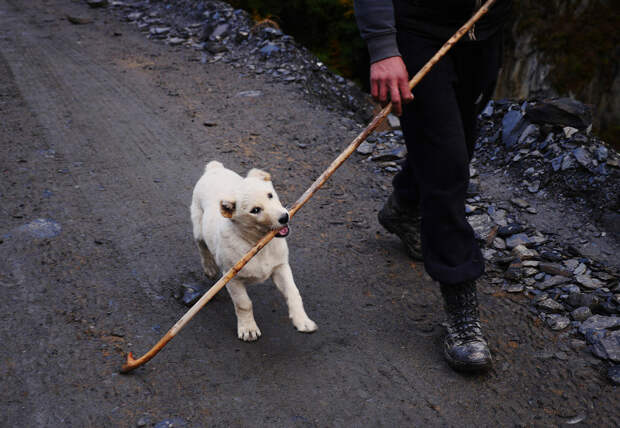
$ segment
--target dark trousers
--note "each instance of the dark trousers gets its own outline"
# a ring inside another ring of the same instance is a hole
[[[449,285],[476,279],[484,273],[484,262],[472,229],[466,220],[464,206],[469,180],[469,163],[472,155],[476,137],[476,117],[489,100],[494,90],[501,61],[502,49],[502,36],[499,32],[487,40],[472,42],[461,42],[452,48],[413,90],[414,101],[404,107],[401,124],[408,151],[408,155],[402,170],[394,178],[394,194],[400,204],[419,208],[422,219],[421,231],[423,256],[426,270],[433,279]],[[398,44],[404,61],[411,76],[417,72],[441,46],[442,42],[421,37],[401,30],[398,34]]]

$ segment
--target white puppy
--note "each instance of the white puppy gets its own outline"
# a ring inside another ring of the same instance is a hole
[[[245,178],[226,168],[220,162],[212,161],[206,165],[204,173],[195,186],[190,210],[194,237],[201,256],[203,269],[208,277],[214,279],[222,272],[226,272],[239,260],[270,230],[278,230],[277,239],[272,240],[226,285],[235,307],[238,337],[245,341],[253,341],[262,335],[253,316],[252,303],[246,291],[246,285],[265,281],[270,277],[284,296],[288,305],[289,315],[295,327],[302,332],[314,332],[318,327],[306,314],[300,294],[294,282],[288,259],[288,248],[285,238],[289,231],[288,226],[289,214],[281,204],[271,182],[269,173],[256,169],[250,170]]]

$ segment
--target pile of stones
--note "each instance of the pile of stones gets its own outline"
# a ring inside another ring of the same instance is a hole
[[[620,154],[591,133],[592,125],[591,111],[586,105],[569,98],[556,98],[547,100],[518,103],[504,100],[489,103],[480,116],[480,132],[476,153],[480,162],[507,170],[520,184],[526,193],[543,197],[550,194],[566,197],[586,208],[596,208],[597,220],[620,241]]]
[[[152,0],[111,1],[111,6],[121,14],[122,18],[133,23],[150,38],[162,41],[173,46],[185,46],[201,53],[201,62],[210,63],[219,61],[230,64],[243,74],[267,76],[271,79],[299,86],[305,94],[341,110],[347,115],[360,121],[365,121],[372,115],[372,107],[368,101],[369,97],[352,82],[329,71],[327,67],[304,47],[295,42],[294,38],[283,33],[273,21],[254,22],[246,11],[234,8],[226,2],[211,0],[180,0],[176,1]]]

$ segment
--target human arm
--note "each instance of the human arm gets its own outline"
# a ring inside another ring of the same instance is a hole
[[[370,56],[370,78],[371,94],[373,98],[383,104],[392,101],[394,113],[398,115],[402,114],[402,104],[411,101],[413,97],[408,87],[408,73],[404,63],[401,58],[397,43],[393,4],[391,0],[354,0],[356,18],[361,36],[366,41]]]

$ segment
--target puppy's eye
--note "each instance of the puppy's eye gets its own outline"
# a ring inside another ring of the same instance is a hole
[[[259,214],[261,212],[261,208],[259,207],[254,207],[250,212],[250,213],[255,214]]]
[[[273,194],[272,193],[268,193],[268,195],[267,195],[269,199],[272,199],[273,198]]]

